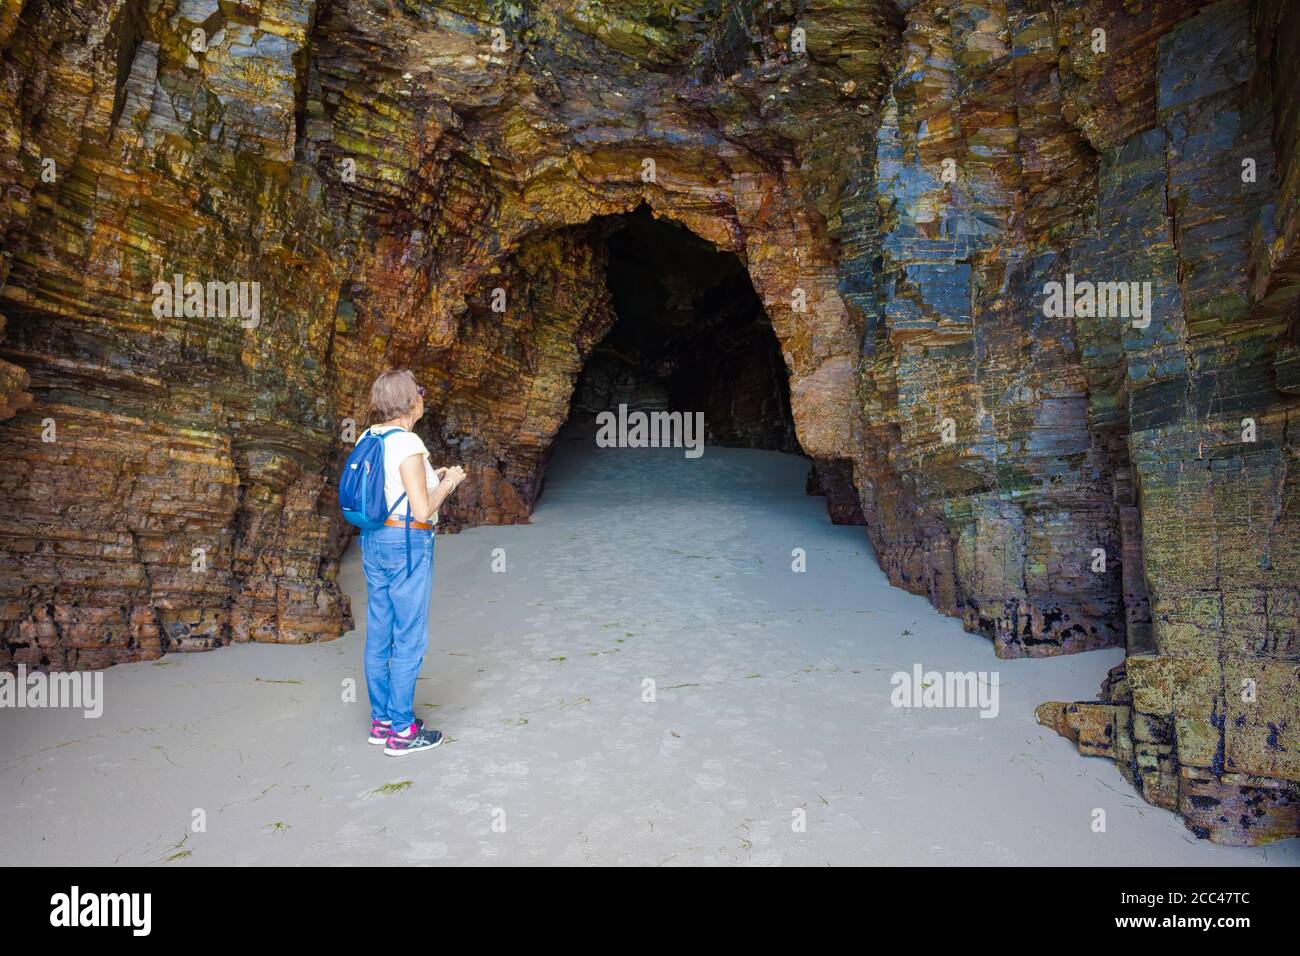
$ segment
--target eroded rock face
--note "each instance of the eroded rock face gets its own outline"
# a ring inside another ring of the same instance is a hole
[[[294,0],[4,0],[0,7],[0,314],[0,436],[7,515],[0,529],[0,663],[89,668],[244,640],[295,642],[338,636],[352,621],[335,576],[345,538],[330,486],[378,369],[409,365],[429,391],[425,434],[436,455],[466,462],[472,478],[442,515],[447,527],[527,520],[580,373],[616,319],[606,284],[608,222],[643,205],[738,258],[762,302],[788,376],[789,421],[837,521],[863,522],[888,576],[991,639],[1002,657],[1126,646],[1126,673],[1101,702],[1045,705],[1040,718],[1117,762],[1150,801],[1180,811],[1199,834],[1230,843],[1295,834],[1300,720],[1300,524],[1295,465],[1300,394],[1300,82],[1294,5],[1076,0],[779,2],[542,0],[526,4]],[[1047,282],[1150,282],[1149,317],[1045,308]],[[156,282],[258,283],[257,314],[160,308]],[[702,397],[738,423],[726,440],[770,447],[766,377],[744,394]]]

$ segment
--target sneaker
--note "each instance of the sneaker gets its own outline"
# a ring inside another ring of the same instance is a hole
[[[392,732],[390,721],[378,721],[372,719],[372,724],[368,742],[373,745],[377,745],[381,746],[386,744]],[[415,721],[417,728],[423,728],[423,721],[417,717]]]
[[[400,734],[390,731],[385,747],[384,754],[394,756],[403,756],[414,752],[432,749],[440,745],[443,740],[443,735],[437,730],[423,728],[418,721],[416,725],[409,727],[405,733]]]

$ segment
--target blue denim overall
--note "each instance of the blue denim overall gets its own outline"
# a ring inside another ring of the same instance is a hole
[[[433,576],[435,531],[385,526],[361,535],[364,568],[368,587],[367,628],[365,647],[365,669],[372,719],[391,721],[394,732],[403,732],[414,720],[415,684],[428,643],[427,623]]]

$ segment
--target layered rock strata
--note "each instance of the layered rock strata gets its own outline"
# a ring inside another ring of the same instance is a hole
[[[794,441],[812,459],[836,520],[862,521],[889,578],[989,637],[1002,657],[1125,646],[1128,663],[1099,702],[1045,704],[1039,718],[1116,762],[1151,802],[1178,810],[1201,836],[1254,843],[1295,833],[1300,744],[1300,522],[1295,467],[1300,379],[1300,90],[1297,10],[1286,2],[818,0],[804,2],[546,0],[517,4],[464,0],[1,0],[0,5],[0,430],[6,515],[0,522],[0,664],[82,669],[246,640],[297,642],[338,636],[352,621],[335,577],[346,537],[330,483],[363,418],[367,385],[380,368],[409,365],[430,392],[423,430],[436,455],[466,462],[471,478],[444,516],[447,526],[527,520],[580,373],[616,319],[608,287],[609,223],[644,205],[742,263],[779,345]],[[744,394],[691,397],[733,418],[729,442],[764,444],[776,400],[756,381]],[[1049,305],[1050,283],[1134,283],[1150,292],[1113,313]]]

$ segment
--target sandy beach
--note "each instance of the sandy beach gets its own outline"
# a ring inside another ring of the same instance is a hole
[[[346,555],[343,577],[360,628],[335,642],[304,646],[243,645],[112,668],[105,675],[105,710],[98,720],[67,710],[0,710],[0,839],[5,863],[193,866],[215,864],[1126,864],[1297,864],[1300,840],[1257,849],[1224,848],[1196,840],[1175,815],[1145,804],[1108,761],[1081,758],[1070,743],[1033,721],[1035,705],[1053,699],[1091,699],[1120,649],[1042,660],[997,661],[990,643],[935,612],[924,599],[887,586],[863,529],[830,525],[822,499],[804,496],[805,460],[775,453],[710,447],[696,462],[671,449],[601,451],[562,440],[532,525],[478,528],[438,538],[430,643],[417,693],[417,713],[448,735],[435,752],[394,760],[366,743],[368,717],[361,666],[366,592],[356,545]],[[997,672],[1000,697],[995,719],[972,708],[891,707],[892,673],[924,670]],[[796,547],[806,552],[807,572],[790,570]],[[1097,808],[1105,810],[1106,832],[1092,829]]]

